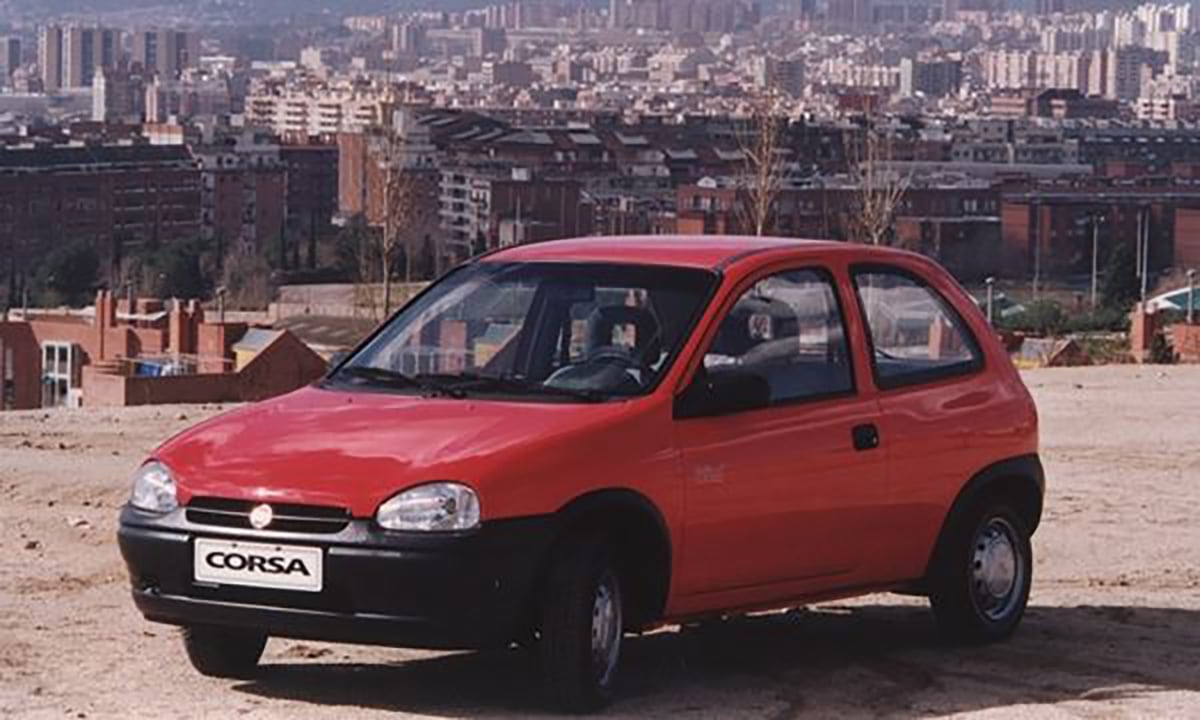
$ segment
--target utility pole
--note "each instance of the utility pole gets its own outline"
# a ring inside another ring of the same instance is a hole
[[[994,315],[993,311],[994,305],[994,288],[995,278],[990,276],[985,279],[986,289],[986,316],[989,324],[994,325]]]
[[[1139,208],[1137,216],[1137,225],[1135,245],[1136,252],[1135,267],[1135,277],[1140,279],[1142,262],[1141,256],[1142,250],[1142,231],[1143,217],[1142,210]]]
[[[1143,307],[1146,300],[1148,286],[1149,264],[1150,238],[1150,216],[1149,209],[1147,208],[1143,232],[1143,248],[1141,254],[1141,264],[1140,269],[1141,285],[1140,296]]]
[[[1091,271],[1090,304],[1092,312],[1095,312],[1098,302],[1098,232],[1099,224],[1105,221],[1103,215],[1093,215],[1092,220],[1092,238]]]
[[[1040,284],[1041,260],[1041,230],[1040,215],[1036,202],[1033,206],[1035,237],[1034,258],[1034,269],[1032,287],[1032,293],[1034,301],[1038,299]]]
[[[1186,274],[1188,281],[1188,285],[1186,321],[1190,325],[1194,323],[1195,317],[1195,288],[1196,269],[1189,269]]]

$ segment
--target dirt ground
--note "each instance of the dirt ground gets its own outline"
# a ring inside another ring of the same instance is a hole
[[[1025,376],[1040,405],[1049,486],[1045,519],[1035,539],[1036,569],[1030,608],[1018,636],[1004,645],[970,649],[940,647],[924,601],[887,595],[817,606],[804,612],[747,619],[707,631],[666,630],[627,642],[624,696],[611,710],[617,716],[757,717],[966,714],[976,717],[1200,717],[1200,367],[1113,367],[1035,371]],[[152,445],[219,408],[192,406],[0,414],[0,715],[22,717],[333,717],[408,714],[424,716],[526,716],[540,713],[529,664],[522,654],[432,653],[272,640],[260,676],[252,682],[207,680],[190,670],[175,630],[143,621],[133,608],[114,538],[117,510],[127,497],[127,477]]]

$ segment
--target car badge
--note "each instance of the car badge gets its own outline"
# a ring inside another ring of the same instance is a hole
[[[268,504],[260,504],[253,508],[249,515],[249,521],[252,527],[256,529],[263,529],[270,525],[273,519],[273,510]]]

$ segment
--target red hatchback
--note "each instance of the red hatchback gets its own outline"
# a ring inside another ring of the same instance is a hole
[[[137,606],[151,620],[181,625],[191,662],[204,674],[241,677],[253,671],[269,636],[435,648],[529,647],[541,653],[547,689],[559,708],[592,710],[612,697],[624,633],[672,623],[888,590],[927,594],[941,624],[956,641],[991,641],[1010,635],[1024,612],[1033,571],[1030,538],[1041,517],[1043,487],[1034,403],[976,305],[940,267],[919,255],[853,244],[748,238],[581,238],[516,247],[482,257],[449,273],[404,307],[316,385],[206,421],[164,443],[139,470],[118,531]]]

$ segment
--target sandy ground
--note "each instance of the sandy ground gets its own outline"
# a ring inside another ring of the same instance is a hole
[[[756,717],[965,714],[978,717],[1200,717],[1200,367],[1043,370],[1026,375],[1040,405],[1049,488],[1045,520],[1035,539],[1037,565],[1031,605],[1021,632],[1008,644],[967,650],[939,646],[924,601],[885,595],[814,607],[805,612],[742,620],[715,631],[664,631],[628,641],[624,697],[611,711],[618,716]],[[25,717],[236,716],[304,718],[408,714],[440,717],[540,714],[529,662],[521,653],[444,654],[272,640],[260,679],[250,682],[208,680],[191,671],[174,629],[144,622],[132,607],[114,537],[117,509],[127,496],[127,476],[156,442],[218,409],[214,407],[154,408],[0,414],[0,715]]]

